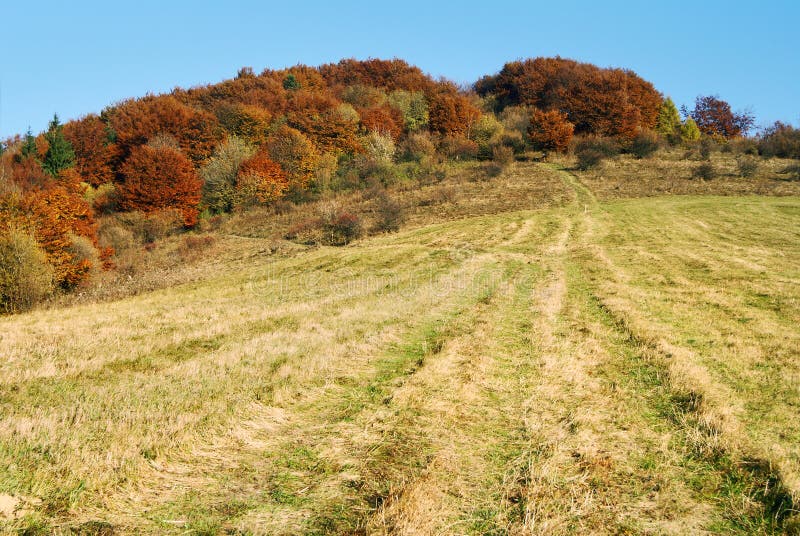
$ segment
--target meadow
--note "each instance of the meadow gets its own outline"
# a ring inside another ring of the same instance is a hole
[[[517,162],[500,177],[476,182],[430,185],[405,194],[414,207],[400,232],[381,234],[338,247],[275,244],[270,227],[255,232],[257,215],[213,231],[215,244],[166,279],[167,283],[93,295],[0,320],[0,528],[12,534],[779,534],[800,531],[797,510],[800,490],[800,188],[775,179],[698,181],[684,176],[646,183],[632,158],[601,169],[617,183],[555,163]],[[292,214],[273,218],[268,225],[290,225]]]

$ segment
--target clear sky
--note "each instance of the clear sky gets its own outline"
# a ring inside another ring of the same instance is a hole
[[[632,68],[679,104],[691,105],[698,94],[718,94],[736,109],[751,108],[761,126],[778,119],[800,123],[800,3],[795,0],[639,2],[612,0],[489,1],[441,3],[415,0],[338,2],[203,0],[159,1],[3,0],[0,4],[0,34],[5,48],[0,54],[0,139],[32,127],[35,133],[43,129],[55,111],[65,120],[95,111],[124,98],[219,81],[234,76],[240,66],[280,68],[300,63],[316,65],[349,57],[403,58],[431,74],[470,84],[482,75],[498,71],[506,61],[528,57],[558,55],[602,65]]]

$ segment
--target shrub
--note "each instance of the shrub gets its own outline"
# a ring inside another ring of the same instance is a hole
[[[455,160],[474,160],[478,154],[478,145],[473,141],[461,136],[447,136],[442,139],[440,143],[440,150],[448,159]]]
[[[787,175],[787,180],[800,181],[800,164],[793,164],[784,168],[781,173]]]
[[[530,118],[530,125],[528,129],[528,134],[533,147],[546,153],[552,151],[563,152],[567,150],[572,139],[574,129],[574,125],[568,121],[566,114],[557,110],[543,111],[538,109],[534,109]]]
[[[430,137],[427,133],[411,133],[401,145],[400,150],[400,159],[403,161],[413,161],[420,162],[424,160],[432,158],[436,152],[436,148]]]
[[[498,165],[502,168],[506,168],[514,162],[514,152],[511,147],[501,146],[495,146],[492,151],[492,161]]]
[[[87,266],[88,270],[86,276],[79,282],[83,285],[86,285],[100,273],[100,269],[102,265],[99,252],[91,240],[83,236],[71,234],[69,235],[70,243],[66,250],[72,254],[74,264]]]
[[[331,212],[323,211],[322,223],[323,225],[323,243],[327,245],[341,246],[345,245],[358,238],[362,235],[363,231],[362,225],[360,219],[357,215],[345,210],[341,210],[337,209]]]
[[[378,132],[371,132],[361,140],[367,158],[376,163],[392,163],[396,149],[394,141],[392,137]]]
[[[153,213],[131,212],[118,215],[118,219],[133,235],[138,242],[146,244],[152,243],[165,237],[176,233],[182,229],[183,225],[183,215],[179,210],[170,209]]]
[[[660,143],[658,135],[651,131],[640,131],[631,142],[629,150],[636,158],[641,159],[651,156],[659,149]]]
[[[376,213],[375,230],[381,232],[393,232],[398,231],[404,220],[403,208],[401,203],[389,196],[384,190],[379,193],[376,197]]]
[[[742,155],[748,155],[757,156],[759,153],[757,141],[751,138],[737,138],[728,142],[727,145],[732,153]]]
[[[505,131],[499,138],[499,144],[506,147],[510,147],[513,151],[514,154],[518,155],[524,153],[526,146],[525,140],[522,134],[516,131]]]
[[[737,159],[737,164],[738,170],[740,175],[745,178],[749,178],[753,176],[757,173],[759,165],[757,159],[751,156],[742,156]]]
[[[320,207],[320,216],[315,218],[307,218],[295,223],[287,232],[284,238],[306,244],[315,244],[320,243],[325,245],[342,246],[361,236],[363,232],[362,224],[358,216],[348,211],[341,209],[337,203],[331,202]]]
[[[785,158],[800,158],[800,129],[796,129],[789,125],[779,122],[777,122],[765,130],[758,144],[758,148],[760,153],[765,156],[771,157],[775,156]]]
[[[7,313],[13,313],[23,311],[28,309],[46,297],[52,292],[54,283],[54,270],[47,262],[45,254],[31,236],[15,229],[11,229],[0,234],[0,311]]]
[[[693,177],[705,180],[710,180],[715,178],[717,174],[717,171],[714,165],[710,162],[703,162],[696,167],[693,172]]]
[[[492,157],[492,150],[495,142],[503,132],[503,125],[492,115],[482,115],[477,121],[472,130],[471,138],[478,144],[478,157],[484,159],[488,159]]]
[[[604,160],[619,154],[620,148],[617,142],[610,138],[593,136],[590,136],[579,139],[574,146],[574,152],[577,158],[577,165],[578,169],[585,170],[595,167]]]
[[[699,148],[699,152],[701,159],[705,160],[709,160],[712,152],[718,148],[717,143],[711,138],[705,135],[700,142]]]

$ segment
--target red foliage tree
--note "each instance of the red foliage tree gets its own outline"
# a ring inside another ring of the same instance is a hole
[[[75,169],[80,174],[84,181],[94,186],[112,182],[114,178],[113,164],[119,159],[118,148],[112,141],[109,130],[104,121],[95,115],[88,115],[78,120],[69,122],[64,125],[63,133],[65,137],[71,144],[76,156]]]
[[[700,96],[696,98],[694,110],[690,114],[698,126],[701,132],[708,135],[717,136],[728,139],[746,134],[752,127],[755,119],[749,113],[734,113],[728,103],[715,96]]]
[[[118,187],[119,205],[122,210],[139,210],[145,212],[153,212],[171,208],[180,210],[184,218],[184,224],[188,227],[195,225],[197,221],[202,182],[199,178],[191,161],[177,150],[167,147],[138,146],[134,148],[120,170],[124,180]]]
[[[215,116],[211,113],[193,108],[182,103],[173,96],[151,96],[140,99],[127,101],[104,112],[121,148],[127,153],[135,146],[145,144],[151,138],[159,134],[168,134],[175,138],[184,152],[196,163],[209,157],[222,136]]]
[[[558,151],[562,152],[566,151],[572,138],[574,130],[574,125],[568,121],[566,114],[556,110],[544,111],[538,109],[534,109],[531,115],[528,131],[532,145],[537,149],[544,151]]]

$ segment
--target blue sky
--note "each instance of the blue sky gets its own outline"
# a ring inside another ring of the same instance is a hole
[[[55,111],[65,120],[95,111],[124,98],[231,78],[240,66],[280,68],[300,63],[316,65],[349,57],[401,57],[433,74],[469,84],[482,75],[498,71],[506,61],[528,57],[559,55],[602,65],[632,68],[677,102],[691,105],[698,94],[718,94],[736,109],[751,108],[761,126],[778,119],[800,123],[800,49],[797,44],[800,1],[727,1],[687,2],[559,1],[537,2],[497,1],[438,3],[432,1],[352,2],[163,1],[112,2],[101,1],[4,0],[0,6],[0,26],[5,47],[0,56],[0,139],[31,127],[36,132],[44,129]]]

